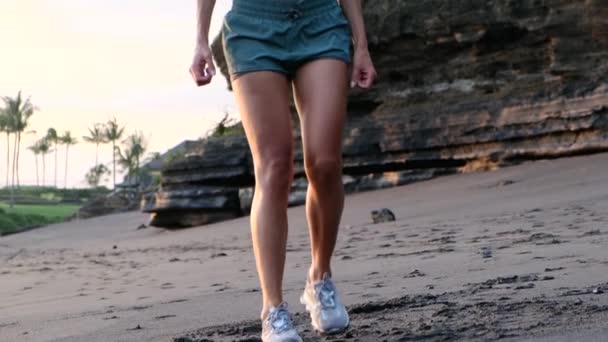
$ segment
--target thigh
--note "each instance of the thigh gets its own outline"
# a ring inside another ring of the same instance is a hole
[[[341,158],[342,135],[346,114],[346,110],[348,86],[348,65],[343,61],[331,58],[322,58],[313,60],[304,64],[298,68],[294,81],[294,96],[301,123],[303,144],[305,159],[316,158]]]
[[[232,84],[242,122],[256,166],[260,166],[261,161],[291,158],[293,148],[292,127],[289,103],[289,82],[284,75],[270,71],[257,71],[244,74],[232,80]]]

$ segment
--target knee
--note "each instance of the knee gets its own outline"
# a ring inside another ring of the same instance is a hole
[[[311,158],[305,162],[305,168],[308,181],[313,185],[325,186],[341,178],[342,164],[340,158],[327,157],[329,158]]]
[[[277,156],[269,158],[261,162],[259,166],[256,167],[256,183],[260,186],[262,190],[266,192],[270,191],[275,192],[288,193],[293,179],[293,162],[291,156],[284,155],[286,156]]]

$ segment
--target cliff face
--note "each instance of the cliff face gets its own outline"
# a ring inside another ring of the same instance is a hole
[[[352,94],[350,104],[359,117],[352,120],[351,140],[375,131],[377,140],[376,152],[385,155],[402,154],[410,163],[452,160],[458,167],[473,159],[488,158],[497,162],[537,156],[555,156],[606,147],[606,118],[608,67],[608,1],[365,1],[365,11],[373,57],[379,71],[378,85],[372,92]]]
[[[443,174],[495,168],[528,159],[549,158],[608,150],[608,0],[522,0],[480,1],[423,0],[419,1],[369,0],[363,2],[370,49],[379,77],[372,91],[352,91],[349,100],[349,120],[345,129],[344,154],[345,185],[348,192],[402,184]],[[192,149],[190,158],[170,166],[164,172],[163,191],[147,196],[145,211],[158,212],[156,220],[165,226],[198,224],[213,220],[206,212],[222,217],[246,214],[250,194],[245,189],[253,184],[250,156],[245,139],[239,137],[212,141]],[[299,179],[294,186],[292,204],[301,204],[306,186],[301,151],[298,145],[295,160]],[[185,193],[194,189],[223,189],[216,195],[203,196],[207,201],[216,198],[215,206],[191,205],[202,201],[201,192]],[[214,42],[215,57],[225,74],[220,45]],[[199,218],[178,225],[174,218],[186,214]],[[219,159],[226,151],[239,157]]]

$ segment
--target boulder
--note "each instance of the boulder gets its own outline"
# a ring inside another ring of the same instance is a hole
[[[129,189],[122,189],[106,195],[101,195],[94,197],[88,201],[71,217],[68,219],[83,219],[112,214],[133,211],[140,209],[141,195],[138,191]]]

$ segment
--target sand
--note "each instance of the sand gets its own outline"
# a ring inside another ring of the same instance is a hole
[[[347,196],[334,265],[335,280],[352,317],[351,329],[334,337],[320,337],[311,331],[308,318],[298,302],[309,261],[308,238],[303,206],[289,209],[290,231],[284,295],[306,340],[385,341],[503,340],[508,341],[608,341],[608,189],[608,153],[546,161],[531,162],[491,172],[448,176],[396,188]],[[149,218],[142,213],[127,213],[55,225],[0,239],[0,341],[212,341],[257,340],[260,295],[249,238],[248,217],[174,232],[154,228],[136,229]],[[395,222],[371,224],[370,210],[384,207],[391,209],[397,217]]]

